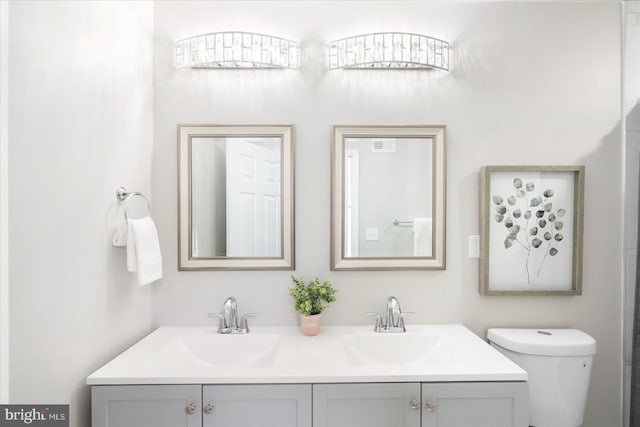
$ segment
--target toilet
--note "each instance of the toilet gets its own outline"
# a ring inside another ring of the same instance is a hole
[[[529,388],[529,425],[536,427],[576,427],[582,425],[593,359],[596,352],[596,342],[592,337],[581,331],[574,329],[526,329],[492,328],[487,331],[487,337],[491,345],[527,372]]]

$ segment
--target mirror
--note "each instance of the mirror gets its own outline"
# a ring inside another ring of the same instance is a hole
[[[405,269],[445,269],[445,126],[334,126],[332,149],[332,241],[331,270],[355,269],[388,270]]]
[[[294,269],[293,186],[293,126],[253,126],[179,125],[179,270],[221,269]]]

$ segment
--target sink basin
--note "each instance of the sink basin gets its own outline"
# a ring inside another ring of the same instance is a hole
[[[365,365],[378,364],[401,365],[418,363],[429,355],[441,338],[438,334],[422,332],[390,333],[378,333],[372,332],[368,334],[362,334],[344,335],[344,341],[347,358],[349,365]]]
[[[165,326],[159,328],[86,378],[89,385],[212,384],[270,384],[356,383],[385,382],[442,382],[527,381],[527,373],[463,325],[455,324],[422,325],[410,324],[406,333],[390,334],[373,332],[371,325],[324,326],[317,337],[305,337],[298,326],[257,326],[247,335],[218,335],[215,325],[197,326]]]
[[[234,335],[211,334],[209,335],[190,335],[178,336],[171,341],[149,361],[154,366],[184,362],[200,365],[224,367],[272,366],[279,345],[280,335],[254,335],[250,334]]]

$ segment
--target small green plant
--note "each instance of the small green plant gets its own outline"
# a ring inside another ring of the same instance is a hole
[[[335,293],[337,292],[332,286],[329,280],[320,284],[319,279],[316,278],[306,284],[302,278],[291,277],[295,287],[289,288],[289,293],[294,299],[294,307],[297,312],[303,315],[308,316],[318,314],[322,312],[329,303],[336,301]]]

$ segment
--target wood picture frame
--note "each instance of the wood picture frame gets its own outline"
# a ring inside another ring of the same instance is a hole
[[[480,295],[582,295],[582,267],[585,166],[484,166],[481,171],[481,203],[480,218],[481,228]]]

